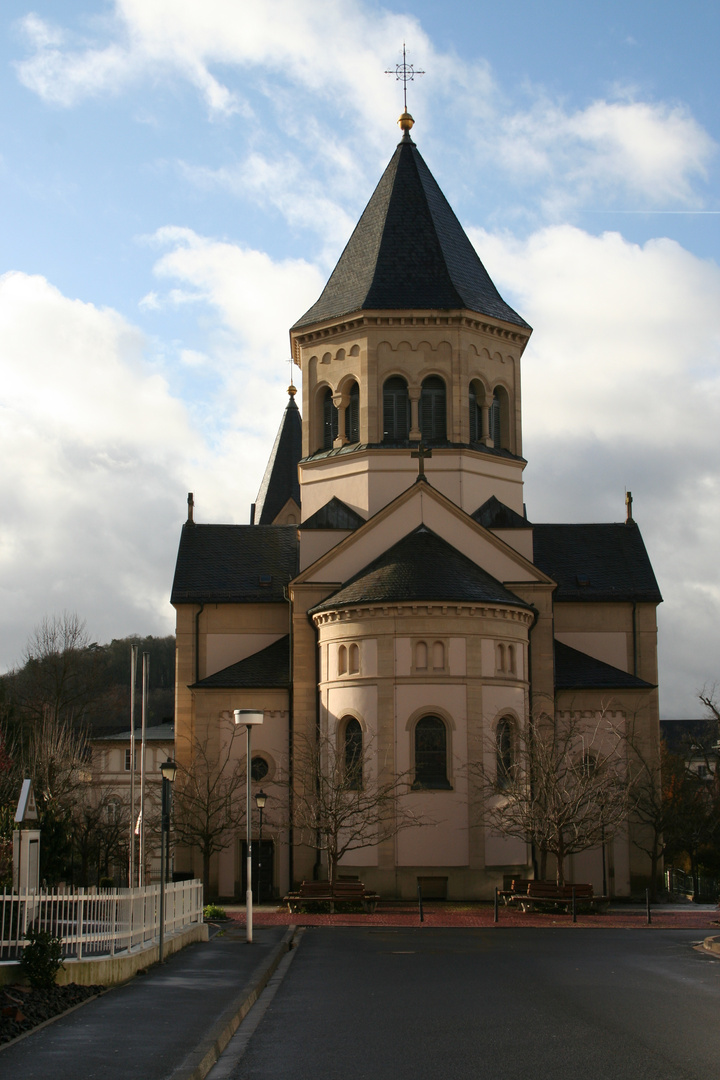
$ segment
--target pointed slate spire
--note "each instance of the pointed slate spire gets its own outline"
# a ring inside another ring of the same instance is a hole
[[[288,391],[290,397],[279,428],[256,501],[255,522],[260,525],[271,524],[291,497],[300,507],[300,491],[298,475],[298,464],[302,455],[302,427],[300,414],[294,399],[296,389],[292,384]]]
[[[523,327],[529,326],[501,297],[471,243],[410,136],[407,129],[319,299],[294,326],[294,330],[322,320],[347,316],[360,310],[415,309],[428,310],[464,308]]]

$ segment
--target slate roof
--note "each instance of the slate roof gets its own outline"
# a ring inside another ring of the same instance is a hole
[[[556,640],[555,645],[555,689],[651,689],[654,685],[633,675],[597,659]]]
[[[487,529],[503,529],[520,528],[527,529],[532,527],[530,522],[492,495],[488,500],[471,515],[472,519]]]
[[[639,529],[636,525],[611,524],[540,524],[533,527],[534,563],[559,584],[554,596],[555,602],[586,601],[632,601],[660,603],[662,599]]]
[[[171,596],[171,603],[230,602],[284,602],[283,588],[298,572],[297,526],[191,524],[186,522],[182,530]]]
[[[335,496],[299,526],[302,529],[330,529],[355,530],[366,522],[358,513]]]
[[[260,525],[270,525],[291,497],[300,507],[300,489],[298,473],[298,464],[302,455],[302,434],[301,417],[293,396],[291,396],[286,407],[276,437],[256,501],[255,522]]]
[[[292,329],[299,329],[321,320],[346,316],[361,310],[414,309],[467,309],[528,329],[528,324],[503,301],[463,229],[408,133],[401,140],[318,301],[298,321]]]
[[[174,720],[156,725],[146,727],[146,741],[174,741]],[[92,741],[130,741],[132,731],[128,728],[119,732],[100,736],[93,737]],[[136,725],[135,734],[136,739],[141,739],[141,727]]]
[[[290,676],[290,643],[289,634],[258,652],[219,671],[193,684],[191,688],[197,689],[285,688],[289,686]]]
[[[365,603],[426,602],[453,602],[503,604],[526,608],[527,604],[507,589],[497,580],[425,526],[421,525],[351,578],[332,596],[310,610],[309,614]]]

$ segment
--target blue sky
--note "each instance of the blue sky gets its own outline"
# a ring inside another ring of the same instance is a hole
[[[31,5],[9,0],[3,6],[0,124],[0,329],[6,366],[0,429],[5,467],[0,478],[0,667],[18,661],[28,632],[47,612],[77,610],[95,639],[173,629],[168,596],[186,491],[194,490],[199,520],[247,521],[285,400],[289,327],[317,296],[397,142],[401,86],[388,76],[406,40],[409,61],[426,73],[408,87],[415,140],[505,298],[536,328],[523,362],[526,499],[531,521],[622,520],[625,487],[633,490],[636,512],[666,600],[660,611],[663,716],[695,715],[697,690],[717,677],[719,487],[720,215],[717,51],[720,11],[704,3],[512,3],[493,5],[269,0],[258,6],[234,0],[55,0]]]

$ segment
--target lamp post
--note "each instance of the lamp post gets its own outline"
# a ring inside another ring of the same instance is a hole
[[[236,725],[244,724],[247,729],[247,768],[246,791],[246,943],[252,943],[253,939],[252,916],[252,864],[251,807],[251,727],[257,725],[262,725],[264,718],[264,712],[245,709],[235,709],[234,714],[234,721]]]
[[[159,931],[159,963],[163,962],[165,915],[165,888],[166,868],[169,863],[169,840],[171,796],[171,786],[175,779],[177,771],[177,765],[172,759],[168,759],[160,767],[162,778],[161,809],[161,865]]]
[[[263,817],[263,812],[267,799],[267,795],[261,789],[255,794],[255,799],[259,812],[259,844],[258,867],[258,906],[261,902],[262,860],[262,839]]]

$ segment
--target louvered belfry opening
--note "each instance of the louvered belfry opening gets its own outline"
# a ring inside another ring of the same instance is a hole
[[[469,392],[469,436],[470,442],[480,442],[483,436],[482,425],[482,406],[480,402],[474,385],[471,385]]]
[[[492,404],[489,413],[490,434],[493,441],[493,446],[498,449],[502,447],[501,403],[497,389],[493,395]]]
[[[391,443],[408,441],[410,427],[410,403],[407,384],[402,377],[395,376],[386,380],[383,389],[383,441]]]
[[[359,401],[360,399],[358,382],[353,382],[349,395],[349,401],[346,410],[345,430],[346,440],[349,444],[354,444],[360,442],[359,425]]]
[[[447,441],[447,413],[446,388],[444,380],[438,376],[430,376],[422,382],[420,405],[420,425],[423,441],[427,443]]]
[[[332,400],[333,396],[332,391],[329,387],[325,392],[323,400],[323,449],[327,450],[332,449],[334,441],[338,435],[338,411]]]

